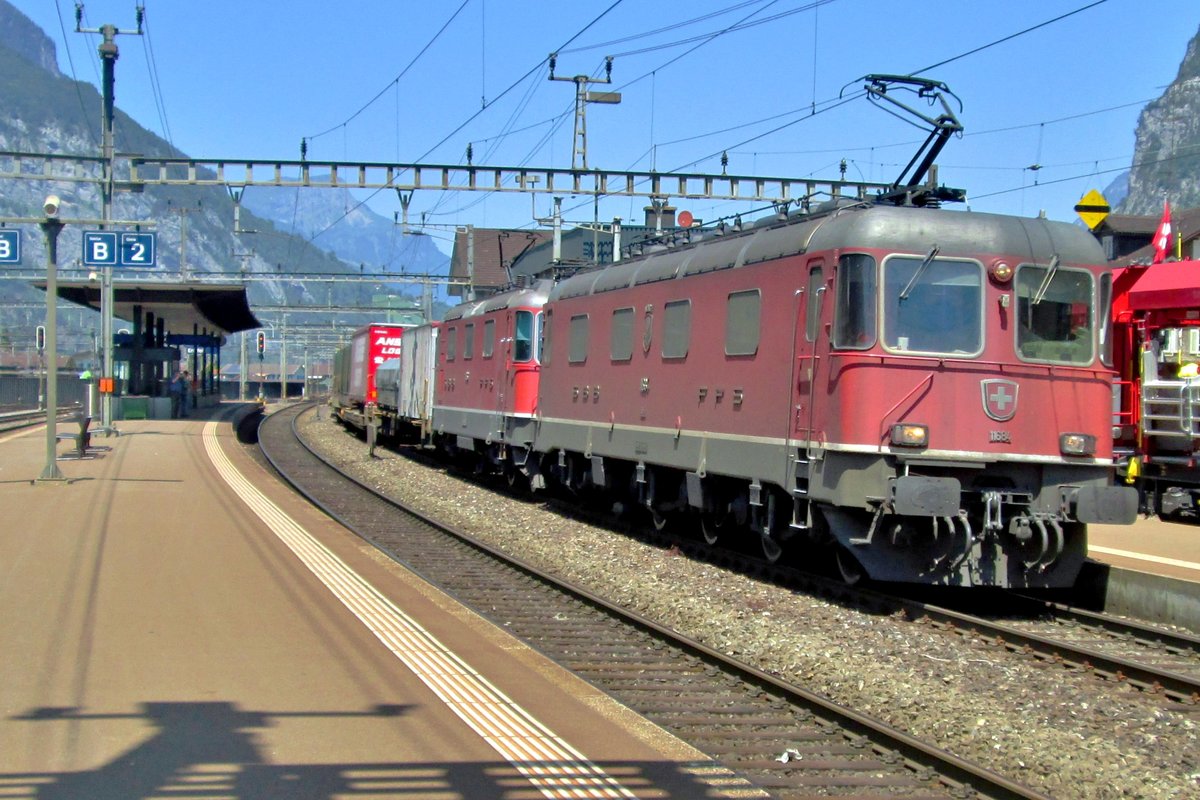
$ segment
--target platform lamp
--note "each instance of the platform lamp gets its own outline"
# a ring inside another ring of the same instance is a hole
[[[58,218],[61,202],[58,196],[52,194],[46,197],[43,206],[44,218],[38,223],[44,235],[47,249],[47,269],[45,341],[47,365],[46,410],[46,464],[39,481],[62,481],[67,479],[58,468],[56,459],[57,437],[57,386],[58,382],[57,363],[57,247],[58,237],[64,225]]]

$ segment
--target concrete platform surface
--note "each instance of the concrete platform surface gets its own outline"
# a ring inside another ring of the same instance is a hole
[[[121,436],[95,441],[113,448],[93,460],[59,462],[65,482],[36,481],[45,466],[44,433],[0,437],[0,796],[28,798],[232,797],[237,798],[429,797],[438,798],[612,797],[679,798],[753,796],[702,755],[617,704],[392,563],[282,486],[237,443],[229,418],[237,403],[205,410],[208,419],[121,421]]]

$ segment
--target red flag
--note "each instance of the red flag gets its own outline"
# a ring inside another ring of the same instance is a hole
[[[1170,252],[1172,229],[1171,224],[1169,203],[1164,200],[1164,211],[1162,219],[1153,237],[1154,252],[1153,265],[1164,261]]]

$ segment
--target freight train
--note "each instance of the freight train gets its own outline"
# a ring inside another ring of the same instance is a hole
[[[1131,523],[1137,514],[1137,491],[1113,481],[1112,405],[1114,372],[1107,358],[1106,322],[1113,281],[1097,242],[1086,230],[1054,221],[843,200],[811,213],[773,216],[752,226],[688,232],[691,238],[600,269],[462,304],[436,323],[404,331],[401,340],[422,346],[423,359],[381,366],[376,416],[393,432],[418,431],[431,445],[538,490],[549,487],[575,497],[604,491],[626,507],[643,508],[651,525],[687,525],[708,542],[751,543],[769,561],[819,548],[833,554],[844,578],[974,587],[1060,587],[1072,585],[1085,557],[1087,523]],[[399,401],[427,388],[420,404]]]
[[[1112,361],[1119,374],[1114,389],[1113,435],[1119,476],[1139,491],[1141,509],[1145,514],[1194,522],[1200,521],[1200,381],[1196,367],[1200,360],[1200,260],[1180,260],[1147,265],[1135,265],[1114,270],[1112,313]]]

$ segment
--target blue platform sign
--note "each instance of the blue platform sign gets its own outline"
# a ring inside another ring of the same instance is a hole
[[[83,265],[91,267],[96,266],[107,266],[127,268],[152,268],[156,266],[156,233],[120,233],[109,231],[85,231],[83,235]]]
[[[14,229],[12,230],[0,230],[0,264],[19,264],[21,259],[21,243],[19,230]]]
[[[138,268],[152,268],[156,266],[156,234],[152,232],[144,233],[124,233],[120,234],[119,266]]]
[[[84,266],[117,266],[118,260],[117,233],[108,231],[84,231],[82,240],[83,250],[82,262]]]

